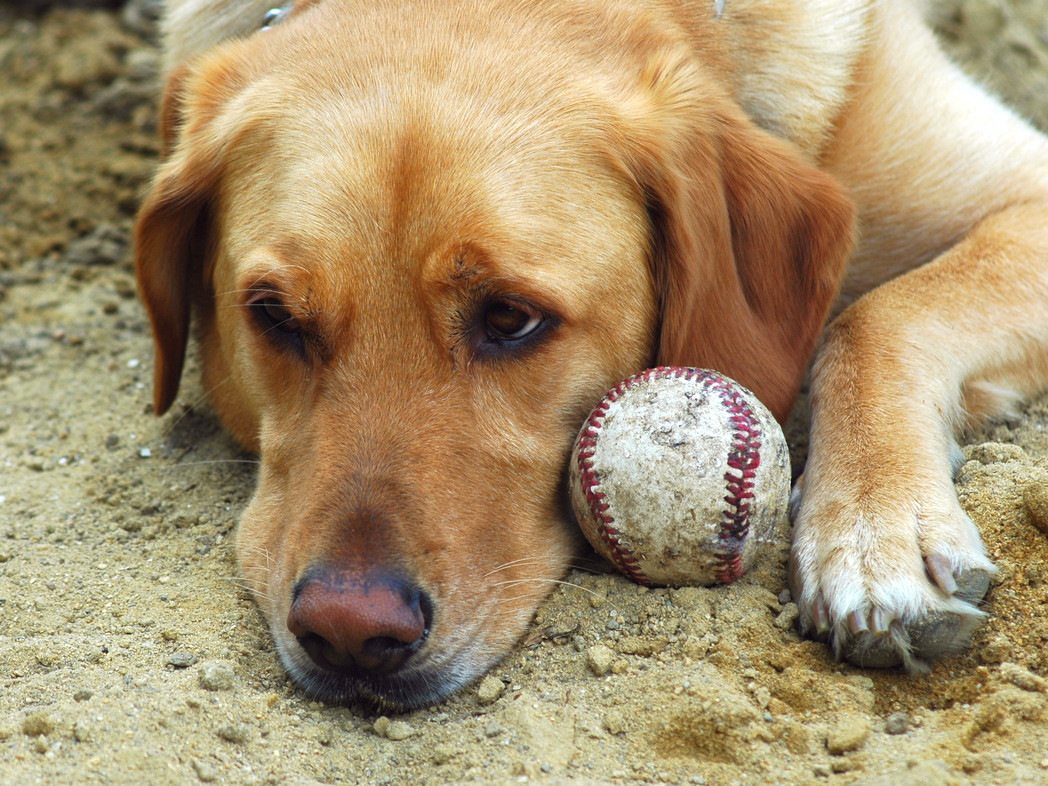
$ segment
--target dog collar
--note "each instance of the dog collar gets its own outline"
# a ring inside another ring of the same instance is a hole
[[[288,2],[283,5],[269,9],[264,16],[260,29],[264,31],[269,29],[285,20],[292,10],[293,6],[293,2]]]

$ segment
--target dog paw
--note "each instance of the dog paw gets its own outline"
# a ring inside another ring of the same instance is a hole
[[[800,608],[802,631],[829,643],[838,657],[862,667],[884,668],[902,665],[910,674],[928,671],[928,661],[950,657],[964,649],[985,615],[977,606],[987,591],[995,569],[986,556],[975,525],[961,509],[951,487],[928,493],[924,499],[908,498],[898,486],[892,496],[890,482],[879,486],[879,493],[861,491],[871,486],[857,482],[855,494],[842,494],[839,474],[836,483],[817,488],[801,479],[795,489],[791,509],[795,529],[790,561],[790,588]]]

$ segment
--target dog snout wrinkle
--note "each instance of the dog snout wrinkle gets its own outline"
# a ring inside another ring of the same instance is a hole
[[[315,664],[325,670],[352,676],[376,676],[390,674],[400,669],[427,639],[432,618],[432,605],[427,594],[411,582],[395,574],[372,570],[362,575],[344,570],[323,568],[310,570],[296,586],[286,625]]]

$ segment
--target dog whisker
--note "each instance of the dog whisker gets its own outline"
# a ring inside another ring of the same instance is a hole
[[[549,565],[549,559],[541,555],[533,555],[510,561],[502,564],[484,574],[481,578],[487,578],[494,575],[499,572],[513,568],[524,567],[532,565],[541,565],[545,566]],[[594,569],[581,564],[573,563],[568,563],[563,566],[567,570],[573,570],[590,575],[604,575],[603,572]]]
[[[577,571],[584,574],[596,576],[607,575],[609,574],[605,571],[598,570],[594,568],[579,564],[571,563],[566,565],[566,569]]]
[[[502,564],[485,574],[482,578],[487,578],[499,572],[510,568],[536,564],[546,564],[549,560],[540,555],[532,555],[513,560]]]
[[[260,593],[265,586],[263,582],[258,582],[254,584],[244,581],[230,580],[229,583],[238,588],[253,593]]]
[[[536,577],[523,579],[495,582],[493,586],[501,586],[510,587],[531,584],[548,584],[561,585],[573,588],[597,597],[604,598],[600,594],[572,582],[557,579],[541,578]]]
[[[261,546],[244,546],[243,549],[247,554],[261,556],[265,559],[267,565],[272,566],[276,564],[276,562],[269,549]]]

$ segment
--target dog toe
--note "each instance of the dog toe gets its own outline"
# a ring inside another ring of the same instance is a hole
[[[924,504],[925,516],[906,515],[919,506],[912,504],[881,508],[886,515],[875,517],[837,507],[812,505],[810,499],[796,509],[794,546],[791,552],[791,588],[801,610],[802,631],[830,644],[837,657],[864,668],[904,667],[910,673],[927,672],[928,662],[953,656],[965,648],[985,614],[977,607],[990,586],[993,567],[986,557],[973,524],[957,506],[944,503],[933,508],[945,514],[927,515],[930,505]]]
[[[932,553],[925,558],[926,569],[934,584],[948,595],[957,597],[969,603],[978,604],[988,591],[992,576],[992,570],[979,566],[968,567],[955,571],[947,557],[940,553]]]
[[[902,666],[910,674],[926,673],[929,669],[929,662],[953,656],[965,648],[983,615],[973,607],[971,612],[932,611],[904,624],[896,619],[882,635],[864,631],[857,635],[851,635],[839,648],[841,657],[854,665],[865,668],[890,668]]]
[[[959,598],[971,604],[977,604],[984,598],[989,589],[992,577],[992,571],[979,567],[975,567],[962,570],[954,577],[958,587],[954,594]]]
[[[854,665],[866,668],[891,668],[903,664],[903,653],[907,648],[905,632],[900,631],[900,626],[895,624],[894,628],[877,635],[866,635],[850,638],[841,650],[843,659]]]
[[[955,571],[944,557],[934,553],[924,559],[932,584],[947,598],[926,598],[916,606],[920,611],[902,617],[891,609],[876,604],[868,610],[854,610],[835,628],[836,648],[843,660],[864,668],[889,668],[901,666],[911,673],[928,672],[928,662],[954,656],[964,649],[985,615],[976,607],[989,589],[992,572],[981,567],[970,567]]]

